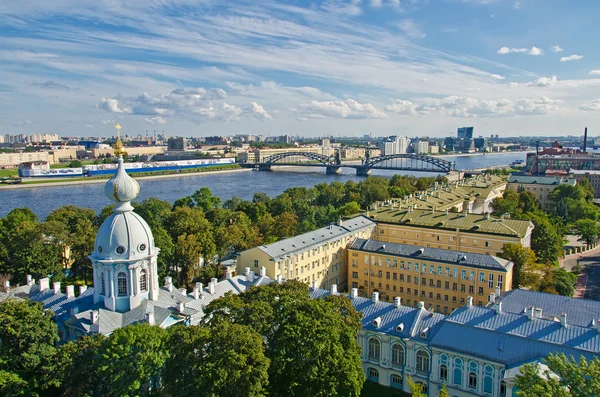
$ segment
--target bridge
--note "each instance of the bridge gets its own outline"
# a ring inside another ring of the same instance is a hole
[[[415,154],[397,154],[372,157],[367,155],[365,159],[362,159],[361,164],[342,163],[338,152],[332,156],[328,156],[316,153],[308,152],[287,152],[273,155],[266,157],[261,163],[239,163],[243,168],[251,168],[263,171],[269,171],[274,166],[326,167],[326,174],[335,174],[340,172],[342,167],[355,168],[358,176],[367,176],[374,169],[408,171],[429,172],[444,173],[448,174],[455,170],[455,163],[439,158],[430,156]]]

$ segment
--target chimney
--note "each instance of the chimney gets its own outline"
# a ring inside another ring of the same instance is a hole
[[[31,275],[26,275],[26,285],[28,286],[32,286],[34,284],[34,280]]]
[[[312,284],[312,290],[314,291],[318,289],[318,283],[317,281],[313,281]]]
[[[338,226],[342,226],[343,225],[343,221],[342,218],[339,218],[338,221]]]
[[[353,299],[358,297],[358,290],[357,288],[353,288],[351,289],[351,293],[350,295],[352,299]]]
[[[80,296],[84,293],[86,292],[88,287],[86,285],[83,285],[79,286],[79,296]]]
[[[91,310],[90,313],[90,320],[92,324],[96,324],[98,321],[99,315],[99,311],[95,310]]]
[[[282,277],[281,273],[280,275],[279,273],[276,277],[276,281],[279,285],[280,284],[283,282]]]
[[[586,153],[587,149],[587,127],[585,127],[584,134],[583,149],[583,153]]]
[[[500,298],[501,296],[501,290],[499,286],[497,286],[495,292],[497,298]]]
[[[598,320],[592,320],[592,327],[599,331],[600,331],[600,319]]]
[[[54,294],[59,294],[61,291],[61,283],[59,282],[54,282],[53,285],[53,290]]]
[[[49,279],[47,278],[43,278],[38,280],[40,292],[44,291],[48,289],[49,289]]]
[[[217,278],[211,278],[211,280],[208,286],[210,294],[215,294],[216,287],[217,283]],[[253,274],[253,272],[250,273]]]
[[[394,305],[396,308],[400,308],[401,306],[401,297],[395,297],[394,300]]]
[[[184,302],[180,302],[182,301],[178,302],[178,306],[177,306],[179,314],[180,313],[184,313],[185,309],[185,305]]]
[[[498,314],[502,313],[502,302],[498,302],[494,307],[496,314]]]
[[[199,295],[199,297],[202,297],[203,291],[203,283],[197,282],[195,285],[195,289],[198,291]]]
[[[66,295],[67,299],[74,298],[75,296],[74,289],[74,285],[68,285],[66,288]]]
[[[377,292],[373,292],[372,295],[372,299],[373,303],[377,303],[379,300],[379,293]]]
[[[535,311],[535,316],[536,318],[540,318],[541,320],[543,312],[541,308],[536,308]]]
[[[535,318],[535,308],[532,306],[530,306],[530,307],[526,309],[526,313],[529,320],[534,320]]]
[[[561,324],[563,327],[567,327],[567,313],[565,312],[564,311],[561,315],[560,320]]]
[[[336,284],[332,284],[330,287],[330,291],[331,295],[337,295],[338,293],[337,289],[337,285]]]
[[[198,300],[199,298],[199,294],[200,294],[197,288],[195,287],[193,290],[192,294],[194,299],[194,300]]]
[[[266,267],[264,266],[263,265],[260,269],[260,277],[265,277],[266,275]]]
[[[495,303],[496,299],[496,297],[495,293],[491,293],[489,297],[489,302],[491,303]]]
[[[173,290],[172,277],[168,276],[166,277],[165,278],[165,285],[164,285],[166,289],[170,292]]]
[[[420,309],[424,308],[425,305],[423,301],[419,301],[417,304],[417,308]]]
[[[149,325],[155,325],[155,319],[154,312],[148,312],[145,314],[145,318]]]
[[[187,294],[187,289],[185,288],[179,288],[178,290],[182,295],[186,296]]]
[[[250,271],[247,276],[248,281],[252,283],[254,282],[254,278],[255,274],[253,271]]]
[[[250,267],[245,267],[244,270],[244,275],[247,277],[249,277],[250,269]]]
[[[471,296],[470,295],[467,299],[467,307],[469,308],[473,307],[473,297]]]

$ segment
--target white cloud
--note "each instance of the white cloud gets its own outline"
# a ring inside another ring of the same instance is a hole
[[[424,38],[426,35],[422,30],[419,24],[410,19],[406,19],[397,23],[396,26],[406,34],[407,36],[415,38]]]
[[[598,99],[583,104],[579,106],[579,109],[586,111],[600,111],[600,99]]]
[[[24,120],[26,121],[20,121],[12,122],[11,125],[15,127],[28,128],[33,126],[33,122],[29,120]]]
[[[105,119],[101,121],[103,123],[101,124],[107,125],[111,125],[115,123],[115,120],[113,120]]]
[[[148,117],[144,119],[144,121],[150,124],[165,124],[166,122],[167,121],[163,118],[159,116],[155,116],[151,117]]]
[[[561,57],[560,59],[560,62],[568,62],[576,60],[579,60],[583,58],[583,56],[575,54],[565,57]]]
[[[93,129],[94,127],[93,125],[89,124],[85,124],[85,127],[89,129]]]
[[[419,114],[416,111],[417,105],[413,104],[411,101],[405,100],[396,99],[393,104],[385,107],[385,111],[393,112],[402,115],[406,115],[415,116]]]
[[[357,16],[362,14],[362,10],[360,6],[361,0],[326,0],[321,6],[325,11],[330,12],[336,14],[342,14],[352,16]]]
[[[505,78],[506,77],[496,74],[490,74],[490,77],[496,80],[504,80]]]
[[[38,82],[32,79],[30,79],[26,82],[33,86],[48,89],[73,90],[71,89],[74,89],[69,86],[64,84],[58,83],[52,80],[48,80],[44,82]]]
[[[381,8],[383,5],[383,0],[370,0],[369,3],[371,7],[377,8]]]
[[[567,110],[562,107],[563,101],[557,100],[553,100],[547,97],[519,99],[515,101],[506,99],[496,100],[482,100],[470,97],[449,96],[441,99],[431,99],[426,101],[415,109],[421,114],[425,115],[436,113],[446,116],[457,117],[505,117],[519,115],[539,115],[566,112]]]
[[[556,53],[560,52],[564,51],[562,50],[564,49],[557,45],[555,45],[551,47],[552,51]]]
[[[589,76],[600,76],[600,70],[593,70],[589,72]]]
[[[256,118],[263,120],[272,120],[272,118],[262,106],[255,102],[251,102],[251,105],[249,110],[251,115],[252,115]]]
[[[125,107],[121,108],[117,99],[109,98],[101,98],[100,103],[96,104],[96,108],[102,109],[112,113],[124,113],[128,114],[131,113],[131,108]]]
[[[376,119],[387,118],[387,115],[370,103],[360,103],[352,99],[342,101],[312,101],[302,104],[297,112],[301,113],[300,119],[329,117],[333,118],[356,119]]]
[[[535,56],[544,55],[543,50],[535,46],[533,46],[530,48],[510,48],[505,46],[501,48],[496,52],[501,55],[505,55],[511,53],[526,53],[526,54]]]
[[[514,9],[519,9],[520,7],[520,1],[516,1],[513,6]]]
[[[527,86],[532,87],[545,87],[553,85],[557,83],[557,76],[553,76],[550,78],[543,77],[529,83],[527,83]]]

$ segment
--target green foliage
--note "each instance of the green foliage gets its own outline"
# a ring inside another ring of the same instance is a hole
[[[582,356],[578,363],[574,358],[569,359],[563,354],[549,355],[543,362],[549,369],[544,369],[539,365],[525,365],[519,369],[521,374],[516,377],[516,389],[515,396],[520,397],[587,397],[600,395],[600,360],[596,357],[591,361],[586,361]]]
[[[503,248],[501,252],[498,256],[513,262],[513,275],[512,288],[515,289],[532,283],[524,280],[526,271],[534,266],[536,262],[536,256],[532,249],[518,244],[507,243]]]
[[[579,236],[579,241],[585,242],[588,247],[596,242],[597,239],[600,234],[600,228],[597,221],[592,219],[580,219],[575,222],[574,226],[576,231]]]
[[[438,394],[438,397],[450,397],[447,390],[446,384],[444,383],[442,387],[442,388]]]
[[[423,388],[421,383],[415,383],[412,379],[411,377],[407,377],[408,379],[409,386],[411,390],[412,394],[412,397],[425,397],[427,396],[423,393],[422,388]]]
[[[70,162],[68,166],[70,168],[81,168],[82,166],[82,162],[79,160],[74,160]]]
[[[58,380],[53,376],[56,363],[56,350],[55,345],[58,341],[58,330],[52,319],[53,313],[44,310],[41,304],[31,301],[22,301],[8,300],[0,304],[0,395],[6,396],[29,395],[36,396],[43,391],[58,386]]]
[[[563,269],[558,268],[556,269],[548,269],[541,281],[539,288],[539,291],[572,297],[574,293],[577,280],[576,274],[567,271]]]
[[[537,212],[525,214],[524,218],[532,221],[535,227],[532,233],[531,240],[531,247],[535,253],[538,261],[541,263],[550,264],[556,264],[558,257],[562,254],[563,242],[562,234],[559,231],[559,224],[553,224],[547,214],[540,211]]]

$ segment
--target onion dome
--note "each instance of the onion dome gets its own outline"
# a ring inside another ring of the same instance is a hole
[[[116,202],[115,212],[133,211],[133,208],[129,203],[138,197],[140,191],[140,187],[138,183],[125,172],[122,157],[118,157],[118,165],[116,174],[105,184],[104,191],[105,195],[111,200]]]

